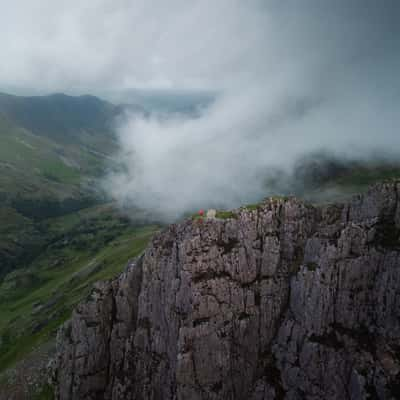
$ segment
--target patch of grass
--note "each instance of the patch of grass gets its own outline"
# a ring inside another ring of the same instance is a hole
[[[55,160],[47,160],[42,163],[40,170],[42,176],[49,180],[52,180],[59,183],[79,184],[81,177],[81,175],[78,169],[69,167],[59,160],[53,159]]]
[[[216,212],[216,216],[214,216],[218,219],[228,219],[232,218],[237,219],[238,217],[238,215],[232,211],[218,210]],[[197,213],[191,216],[192,220],[203,220],[207,219],[206,213],[206,211],[204,215],[200,215]]]
[[[255,211],[259,209],[261,205],[262,204],[256,203],[258,204],[252,204],[246,205],[242,208],[249,211]]]
[[[39,389],[35,395],[34,395],[32,400],[54,400],[54,389],[51,385],[47,384],[44,385],[44,386]]]
[[[364,167],[360,166],[352,169],[350,173],[343,174],[343,175],[336,178],[333,182],[334,183],[339,186],[356,187],[364,187],[372,184],[379,181],[383,181],[388,180],[395,179],[400,177],[400,166],[382,165],[380,166],[376,166]]]
[[[236,219],[238,218],[237,214],[231,211],[225,211],[217,210],[216,214],[216,218],[219,219]]]
[[[314,271],[318,268],[318,264],[314,262],[310,262],[306,263],[306,266],[309,271]]]
[[[277,195],[269,197],[270,200],[275,201],[285,201],[289,200],[289,196],[281,195]]]

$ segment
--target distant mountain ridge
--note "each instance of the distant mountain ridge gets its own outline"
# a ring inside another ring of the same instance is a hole
[[[20,126],[28,130],[37,135],[44,136],[57,140],[68,141],[79,136],[82,131],[93,134],[101,132],[103,134],[112,134],[112,121],[117,115],[121,113],[121,108],[113,104],[90,95],[78,96],[71,96],[60,93],[44,96],[39,96],[23,97],[0,93],[0,112]]]

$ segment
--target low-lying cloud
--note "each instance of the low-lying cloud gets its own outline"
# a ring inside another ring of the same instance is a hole
[[[325,2],[315,1],[289,2],[270,2],[265,7],[259,2],[247,2],[245,6],[233,1],[227,19],[222,9],[203,9],[184,39],[178,36],[171,37],[183,62],[187,53],[189,66],[194,62],[190,58],[195,53],[197,64],[202,65],[215,89],[221,89],[216,101],[194,118],[183,115],[142,117],[132,116],[118,129],[121,148],[120,157],[126,171],[115,175],[109,180],[111,192],[123,202],[129,202],[172,220],[187,211],[206,206],[231,207],[258,200],[269,192],[268,178],[278,170],[290,176],[299,158],[317,151],[327,151],[340,158],[363,160],[377,156],[396,159],[400,154],[399,115],[400,88],[398,75],[399,53],[396,49],[400,39],[394,16],[399,8],[394,2],[352,1]],[[192,31],[196,41],[189,40]]]
[[[268,177],[277,170],[290,175],[298,159],[315,151],[325,150],[340,158],[365,159],[377,155],[397,159],[400,151],[399,119],[400,72],[400,2],[396,0],[303,0],[201,0],[139,0],[37,1],[17,0],[2,7],[0,18],[2,33],[0,40],[3,62],[0,67],[0,83],[1,87],[31,88],[37,91],[56,91],[103,93],[122,91],[131,88],[200,89],[218,93],[214,102],[194,115],[179,114],[142,116],[131,115],[119,125],[118,134],[121,150],[118,157],[123,165],[121,172],[109,176],[106,184],[111,194],[123,203],[133,204],[172,219],[189,210],[212,205],[230,207],[257,200],[269,192]]]

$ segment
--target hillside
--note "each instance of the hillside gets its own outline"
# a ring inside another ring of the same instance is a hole
[[[0,229],[0,278],[7,271],[31,258],[33,254],[41,249],[48,240],[47,235],[38,225],[42,220],[67,214],[105,201],[96,181],[112,163],[110,156],[117,146],[111,128],[117,108],[110,104],[89,96],[75,98],[70,96],[60,95],[27,98],[0,94],[0,214],[2,218],[2,225]]]
[[[4,175],[14,177],[20,173],[21,178],[14,187],[1,183],[1,189],[6,192],[28,189],[23,186],[25,178],[36,178],[32,186],[36,183],[42,187],[51,184],[51,189],[57,193],[57,184],[78,184],[81,177],[92,177],[101,174],[104,168],[104,162],[116,149],[116,142],[113,130],[114,118],[122,112],[121,108],[91,96],[74,97],[63,95],[58,95],[35,97],[22,97],[0,94],[0,163],[9,170]],[[46,185],[43,184],[47,178]]]
[[[54,362],[53,379],[58,400],[119,399],[215,399],[259,400],[274,399],[399,399],[400,359],[399,355],[400,329],[399,289],[400,283],[400,204],[399,200],[400,180],[373,186],[366,195],[354,198],[350,203],[316,207],[293,198],[270,198],[258,205],[222,213],[215,219],[193,219],[171,226],[153,239],[144,256],[129,264],[127,270],[115,280],[96,284],[89,297],[75,309],[72,318],[59,333],[58,354]]]
[[[112,157],[117,146],[113,129],[115,118],[124,112],[125,107],[116,106],[92,96],[73,97],[60,94],[48,96],[24,97],[0,94],[0,360],[0,398],[21,389],[23,398],[31,398],[36,390],[25,381],[18,382],[21,368],[26,373],[27,364],[31,369],[32,383],[40,382],[42,370],[54,348],[54,335],[59,325],[70,316],[72,308],[85,297],[96,280],[111,278],[122,270],[127,260],[139,254],[158,227],[144,224],[142,214],[136,213],[135,223],[119,212],[100,187],[99,180],[107,169],[116,165]],[[133,113],[137,108],[130,108]]]
[[[316,204],[327,204],[335,202],[342,202],[350,200],[352,196],[366,192],[370,185],[390,179],[400,178],[400,163],[398,159],[388,158],[381,154],[369,159],[347,159],[328,152],[321,151],[309,153],[298,159],[290,173],[278,170],[268,171],[265,186],[266,193],[273,195],[279,194],[299,197]]]
[[[127,260],[140,254],[152,234],[157,230],[157,226],[133,226],[127,218],[123,217],[111,207],[107,205],[83,210],[61,217],[42,221],[41,228],[46,235],[47,241],[36,255],[29,253],[31,261],[7,274],[0,284],[0,372],[28,354],[34,347],[49,340],[59,324],[69,316],[73,306],[86,295],[95,281],[112,277],[122,270]]]
[[[116,211],[111,205],[101,205],[78,211],[68,215],[42,221],[40,230],[45,237],[40,250],[35,249],[26,253],[30,259],[7,274],[0,284],[0,399],[6,399],[17,394],[17,399],[32,399],[47,379],[46,372],[47,363],[54,353],[55,334],[59,326],[70,317],[73,307],[88,295],[95,281],[113,278],[124,269],[126,261],[139,255],[144,249],[148,241],[157,230],[157,226],[136,225]]]
[[[119,107],[93,96],[69,96],[61,93],[45,96],[34,96],[28,97],[16,96],[0,93],[0,112],[18,125],[35,134],[40,136],[44,136],[62,143],[81,142],[83,145],[85,142],[90,143],[91,136],[96,136],[92,142],[95,146],[99,141],[100,137],[112,136],[113,132],[112,128],[113,118],[117,116],[120,112]]]

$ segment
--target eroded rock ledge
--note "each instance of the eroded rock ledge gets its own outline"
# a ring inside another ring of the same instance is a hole
[[[373,186],[368,194],[354,199],[350,204],[315,208],[295,199],[268,199],[255,210],[240,210],[234,217],[225,220],[191,221],[171,226],[154,239],[142,258],[128,265],[126,272],[112,282],[98,283],[87,302],[77,307],[71,320],[60,330],[54,374],[57,396],[59,400],[122,399],[238,399],[242,400],[293,399],[400,399],[400,181]]]

